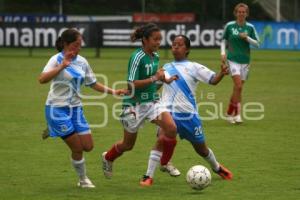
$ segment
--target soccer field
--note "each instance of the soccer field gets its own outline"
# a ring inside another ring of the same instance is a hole
[[[102,172],[100,160],[101,153],[111,147],[114,142],[122,138],[122,126],[112,115],[113,105],[121,100],[109,96],[103,99],[84,99],[83,102],[90,105],[85,107],[85,114],[90,124],[105,123],[105,110],[97,104],[107,105],[108,117],[107,124],[101,128],[93,128],[94,148],[92,152],[85,154],[88,175],[95,185],[95,189],[80,189],[76,187],[77,177],[70,163],[70,154],[66,145],[59,139],[41,140],[41,132],[45,128],[44,107],[49,85],[40,85],[36,79],[54,50],[34,51],[34,56],[30,57],[18,49],[0,49],[0,73],[2,77],[0,81],[1,98],[0,117],[0,200],[15,200],[24,199],[32,200],[101,199],[105,200],[116,199],[128,200],[137,199],[166,199],[175,200],[204,199],[208,200],[215,199],[229,200],[236,199],[250,200],[269,199],[275,200],[284,199],[300,199],[300,126],[300,53],[295,51],[270,51],[256,50],[252,52],[252,62],[250,75],[243,92],[243,103],[254,103],[265,110],[248,114],[252,117],[262,116],[261,120],[247,120],[241,125],[231,125],[219,117],[224,114],[232,89],[231,79],[227,76],[218,86],[199,85],[197,93],[197,102],[206,102],[199,109],[200,116],[207,119],[203,123],[208,145],[212,148],[219,161],[233,172],[235,178],[231,181],[223,181],[216,174],[212,174],[212,184],[203,191],[194,191],[185,183],[185,173],[192,166],[198,164],[208,166],[204,160],[196,155],[190,144],[183,140],[178,142],[172,162],[181,170],[182,175],[176,178],[171,177],[157,170],[155,175],[153,188],[143,188],[139,187],[139,180],[146,170],[149,153],[155,141],[155,126],[148,123],[141,129],[134,149],[124,155],[114,163],[114,177],[110,180],[105,179]],[[125,80],[127,71],[127,62],[132,49],[101,49],[101,58],[93,58],[94,50],[82,49],[82,55],[86,55],[95,73],[107,75],[109,87],[119,80]],[[214,70],[219,70],[219,50],[191,50],[190,59],[205,65]],[[172,60],[171,53],[161,50],[161,64]],[[97,94],[90,89],[84,88],[83,94]],[[218,113],[215,120],[208,120],[214,113]],[[248,108],[257,109],[257,106]]]

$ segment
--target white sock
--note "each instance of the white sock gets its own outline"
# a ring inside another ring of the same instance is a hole
[[[211,167],[214,171],[218,171],[220,166],[216,159],[214,154],[212,150],[208,148],[209,152],[208,156],[204,158],[210,165]]]
[[[71,162],[72,160],[72,164],[74,168],[80,179],[81,180],[85,179],[86,178],[86,174],[85,159],[83,158],[80,160],[73,160],[72,158]]]
[[[148,168],[146,174],[146,176],[148,176],[152,178],[154,175],[155,170],[158,165],[160,164],[160,160],[162,155],[162,152],[155,150],[151,150],[148,163]]]

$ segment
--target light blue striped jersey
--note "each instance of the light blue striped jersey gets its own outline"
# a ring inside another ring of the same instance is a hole
[[[196,100],[194,96],[195,94],[196,88],[199,82],[200,81],[205,83],[209,83],[211,79],[215,76],[215,72],[212,71],[206,67],[198,63],[189,61],[184,59],[184,61],[168,63],[164,65],[166,79],[172,76],[176,75],[180,78],[178,80],[174,81],[170,84],[163,84],[162,99],[164,106],[168,108],[169,112],[178,113],[198,113],[196,104]]]
[[[87,86],[93,85],[96,81],[96,78],[90,66],[85,58],[79,55],[77,55],[71,62],[71,64],[60,72],[57,76],[52,79],[49,93],[46,101],[46,105],[49,105],[57,107],[68,106],[74,107],[75,106],[81,106],[80,87],[83,83]],[[61,52],[51,57],[46,65],[43,70],[43,72],[49,71],[57,66],[62,63],[65,53]]]

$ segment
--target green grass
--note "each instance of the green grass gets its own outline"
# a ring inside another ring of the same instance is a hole
[[[70,163],[68,147],[59,139],[41,140],[41,131],[45,128],[44,111],[44,104],[50,85],[40,85],[37,81],[37,77],[50,56],[55,51],[47,49],[33,51],[33,56],[29,58],[27,50],[13,49],[0,49],[0,89],[1,93],[0,100],[0,137],[0,199],[6,200],[67,199],[120,199],[124,200],[135,199],[181,199],[241,199],[245,200],[260,199],[299,199],[300,193],[300,136],[299,132],[300,100],[300,61],[299,52],[293,51],[265,51],[259,50],[253,51],[251,71],[249,81],[245,84],[243,102],[261,102],[264,106],[264,119],[257,121],[247,121],[239,126],[231,126],[221,119],[203,121],[208,145],[214,150],[219,161],[232,170],[235,178],[231,181],[223,181],[213,173],[212,183],[208,188],[202,191],[195,191],[189,188],[185,182],[185,172],[193,165],[200,164],[208,166],[204,160],[196,155],[187,141],[179,141],[173,160],[174,164],[182,171],[183,175],[177,178],[170,177],[157,170],[154,185],[150,188],[140,188],[138,184],[139,179],[146,169],[149,151],[155,142],[155,127],[148,122],[140,131],[134,150],[125,154],[115,162],[113,180],[106,180],[102,174],[99,159],[101,153],[111,147],[114,142],[122,137],[122,125],[110,115],[107,127],[92,129],[95,146],[93,151],[86,154],[88,174],[98,188],[91,190],[83,190],[75,187],[77,179]],[[107,75],[110,87],[116,80],[124,80],[126,75],[128,57],[133,49],[101,49],[101,58],[94,58],[94,50],[83,49],[82,53],[87,56],[90,63],[95,72]],[[216,109],[224,113],[232,88],[231,77],[227,77],[217,86],[199,85],[197,96],[199,102],[215,102],[221,105]],[[215,71],[219,69],[219,50],[195,50],[191,52],[190,59],[208,66]],[[103,120],[103,111],[93,107],[86,107],[86,116],[91,123],[96,123]],[[113,104],[120,101],[111,97],[100,100],[84,100],[84,102],[102,102],[108,105],[110,114]],[[200,108],[200,113],[203,117],[208,116],[208,112],[213,112],[212,107],[205,106]],[[171,54],[163,50],[161,64],[171,60]],[[84,93],[96,94],[89,89],[84,89]],[[210,98],[209,94],[214,94],[214,99]]]

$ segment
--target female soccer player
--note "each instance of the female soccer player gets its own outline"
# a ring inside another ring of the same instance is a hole
[[[253,25],[246,21],[246,19],[249,14],[249,9],[247,5],[243,3],[238,3],[235,7],[233,12],[237,20],[235,21],[228,22],[225,26],[223,37],[223,40],[221,44],[221,61],[224,63],[228,63],[234,86],[229,105],[227,111],[227,118],[230,123],[242,123],[241,112],[242,89],[244,83],[247,78],[250,67],[250,44],[256,47],[259,47],[259,38]],[[227,56],[225,50],[226,44],[227,42]]]
[[[84,188],[93,188],[95,187],[86,174],[85,160],[83,156],[83,151],[88,152],[92,150],[93,146],[93,142],[90,129],[83,113],[80,95],[80,87],[83,83],[97,91],[120,95],[126,93],[128,90],[114,90],[96,82],[96,78],[86,59],[78,54],[80,50],[82,42],[82,36],[76,29],[66,29],[56,41],[56,47],[59,52],[50,58],[39,78],[39,82],[42,84],[52,81],[45,108],[45,113],[50,136],[62,138],[71,151],[72,164],[79,177],[78,186]]]
[[[215,85],[221,81],[224,75],[228,73],[228,70],[225,64],[222,64],[221,71],[217,74],[201,64],[187,60],[188,55],[190,51],[190,39],[183,35],[177,35],[172,43],[172,51],[175,61],[164,65],[165,74],[166,78],[177,75],[178,79],[169,84],[163,84],[162,98],[161,100],[166,108],[172,115],[177,127],[177,133],[179,134],[180,138],[188,140],[192,145],[195,151],[209,163],[213,171],[223,178],[228,180],[232,179],[232,173],[218,162],[217,161],[213,152],[206,144],[201,120],[198,111],[194,95],[199,82]],[[161,159],[161,163],[163,167],[169,162],[171,155],[170,155],[164,151]],[[165,169],[170,175],[177,176],[181,174],[174,166],[173,169]],[[159,128],[158,133],[159,135],[164,134],[164,130]],[[178,171],[175,174],[172,170]]]
[[[170,82],[177,77],[172,77],[166,80],[164,74],[164,70],[158,70],[158,66],[159,58],[156,52],[159,48],[162,37],[159,28],[154,24],[150,23],[136,29],[133,33],[131,38],[133,42],[140,39],[142,40],[142,48],[139,48],[132,53],[128,65],[128,74],[127,79],[131,96],[125,96],[123,102],[123,110],[121,114],[121,121],[124,128],[124,132],[123,139],[115,143],[108,152],[103,152],[102,157],[104,174],[106,178],[112,178],[112,164],[114,160],[120,156],[126,151],[130,151],[134,146],[136,140],[139,127],[143,124],[146,119],[159,126],[165,133],[158,139],[156,148],[151,151],[149,159],[149,164],[151,168],[148,173],[151,174],[159,163],[162,153],[162,147],[167,152],[172,152],[176,144],[176,126],[169,112],[166,112],[161,106],[157,92],[157,86],[154,82],[159,81]],[[152,184],[152,179],[149,177],[144,177],[139,184]]]

